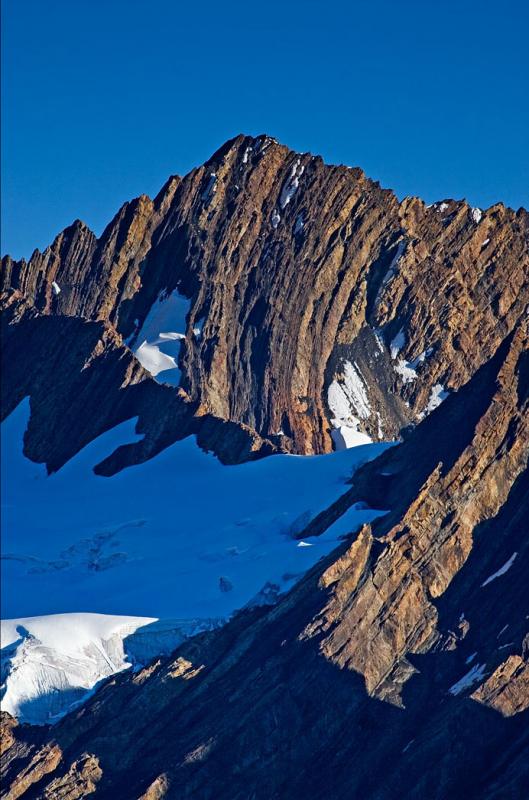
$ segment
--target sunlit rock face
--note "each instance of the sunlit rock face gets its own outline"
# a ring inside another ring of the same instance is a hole
[[[182,388],[190,412],[206,413],[247,426],[276,447],[299,453],[324,452],[359,441],[395,439],[404,426],[415,424],[466,381],[525,316],[529,281],[528,214],[497,205],[478,213],[464,202],[451,200],[428,206],[415,197],[401,201],[355,168],[327,166],[319,157],[295,153],[269,137],[238,137],[225,144],[208,162],[183,178],[171,177],[154,200],[143,196],[123,206],[98,240],[79,220],[64,231],[44,253],[36,252],[28,262],[3,261],[3,288],[18,290],[40,314],[73,316],[113,326],[156,379]],[[348,396],[339,416],[333,406],[337,386],[351,384],[351,369],[362,392]],[[138,365],[119,377],[126,384],[142,381]]]
[[[63,232],[48,249],[25,262],[3,261],[2,415],[8,428],[25,407],[26,417],[18,433],[20,462],[40,475],[13,483],[7,513],[14,523],[6,571],[23,586],[26,605],[7,628],[3,774],[9,797],[263,798],[366,798],[372,800],[524,797],[529,783],[528,667],[529,471],[529,216],[498,205],[482,210],[449,199],[427,207],[419,198],[398,199],[355,168],[325,166],[320,158],[292,152],[269,137],[239,136],[184,178],[172,177],[153,201],[143,196],[123,206],[99,240],[79,221]],[[88,601],[97,582],[99,613],[109,615],[102,629],[76,617],[77,635],[58,642],[52,612],[81,612],[70,605],[77,593]],[[107,487],[119,485],[133,514],[97,523]],[[60,708],[46,691],[40,719],[29,717],[36,685],[74,692]],[[70,498],[58,524],[61,487],[76,474],[79,486],[61,492]],[[42,626],[28,606],[42,597]],[[29,722],[53,721],[53,728],[22,725],[24,707]],[[103,481],[103,486],[82,495],[90,481]],[[57,479],[53,490],[42,492],[40,484]],[[178,505],[179,526],[170,514]],[[58,662],[62,677],[51,680]]]

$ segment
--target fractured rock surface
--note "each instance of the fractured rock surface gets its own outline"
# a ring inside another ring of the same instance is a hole
[[[206,798],[221,800],[364,797],[372,800],[472,798],[486,800],[529,797],[528,571],[529,567],[529,214],[497,205],[479,213],[460,200],[427,206],[416,198],[398,199],[356,169],[326,166],[319,158],[294,153],[268,137],[239,137],[227,143],[204,165],[183,178],[171,178],[153,202],[144,196],[124,206],[99,240],[79,221],[65,230],[46,251],[25,262],[3,261],[4,359],[3,415],[29,393],[33,412],[25,442],[26,454],[56,470],[103,430],[136,415],[145,439],[99,466],[104,475],[144,460],[190,432],[228,464],[277,452],[320,453],[360,435],[402,441],[356,471],[346,492],[295,535],[302,539],[323,533],[357,503],[390,511],[348,537],[273,605],[243,609],[226,626],[194,637],[138,672],[110,677],[86,704],[49,729],[20,725],[4,714],[2,773],[5,797]],[[178,350],[179,388],[154,379],[134,356],[138,336],[156,303],[177,291],[190,302]]]

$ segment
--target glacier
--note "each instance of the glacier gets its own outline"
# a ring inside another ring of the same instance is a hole
[[[10,633],[2,650],[5,672],[12,671],[4,690],[9,709],[36,708],[34,701],[49,695],[50,678],[40,681],[42,647],[51,649],[62,673],[57,691],[65,694],[64,702],[43,700],[44,715],[48,721],[77,701],[79,693],[110,673],[104,665],[80,667],[82,680],[76,683],[47,632],[43,639],[26,619],[49,617],[50,629],[57,625],[57,615],[75,614],[81,631],[90,613],[122,618],[124,632],[131,617],[147,619],[141,626],[163,625],[172,650],[189,633],[225,621],[237,610],[251,604],[269,602],[292,587],[305,572],[338,545],[342,537],[386,512],[358,505],[333,524],[324,535],[299,541],[299,535],[312,517],[346,491],[346,483],[353,471],[388,448],[388,443],[369,444],[323,456],[278,455],[235,466],[226,466],[198,447],[194,436],[175,443],[148,462],[127,468],[111,478],[96,475],[92,468],[123,444],[138,440],[134,419],[123,423],[93,441],[56,473],[48,475],[44,465],[34,463],[23,455],[22,444],[30,413],[26,397],[2,424],[2,608]],[[121,648],[110,674],[134,662],[113,638],[111,648]],[[19,698],[11,667],[18,657],[22,678]],[[98,633],[91,638],[88,659],[105,638]],[[156,636],[150,649],[135,661],[144,663],[156,654]]]
[[[1,699],[2,709],[24,722],[39,725],[53,723],[87,699],[101,681],[114,674],[130,667],[138,668],[148,663],[156,656],[168,655],[185,639],[221,624],[220,620],[166,620],[85,613],[71,613],[1,621],[2,658]]]

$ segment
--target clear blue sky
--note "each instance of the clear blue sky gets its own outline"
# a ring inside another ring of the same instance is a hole
[[[184,173],[204,160],[228,138],[240,132],[270,134],[295,149],[321,154],[328,162],[357,165],[401,196],[416,193],[429,202],[443,197],[466,197],[473,205],[486,206],[500,200],[516,208],[529,205],[529,3],[524,0],[339,0],[292,2],[248,0],[3,0],[2,251],[21,257],[47,245],[57,232],[79,216],[99,234],[121,203],[143,192],[154,195],[170,173]]]

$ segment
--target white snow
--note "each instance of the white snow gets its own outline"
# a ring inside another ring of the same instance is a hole
[[[61,291],[61,289],[59,285],[54,281],[52,283],[52,289],[55,295],[58,295]]]
[[[148,344],[144,341],[135,352],[137,358],[145,369],[155,378],[160,372],[177,368],[177,363],[174,358],[161,352],[158,346]]]
[[[296,218],[296,219],[293,232],[294,235],[298,235],[302,232],[304,227],[304,222],[303,215],[301,212]]]
[[[278,227],[280,220],[281,222],[281,217],[279,213],[275,207],[272,213],[271,220],[272,227],[275,229]]]
[[[168,654],[185,639],[201,630],[212,629],[220,624],[219,620],[189,621],[170,620],[162,623],[153,618],[117,616],[86,613],[72,613],[5,620],[1,621],[2,663],[2,708],[22,721],[37,724],[55,722],[74,706],[84,699],[97,682],[134,664],[136,668],[147,663],[157,655]]]
[[[25,398],[2,425],[2,611],[9,619],[2,626],[2,655],[6,673],[4,707],[24,720],[35,722],[54,721],[82,698],[98,680],[131,664],[145,663],[154,655],[172,650],[184,637],[227,620],[235,610],[249,604],[273,602],[321,558],[335,548],[343,536],[386,511],[354,506],[319,537],[296,539],[313,516],[345,492],[347,479],[357,467],[381,453],[389,444],[373,444],[326,456],[276,456],[234,467],[226,467],[197,447],[194,436],[176,443],[146,463],[125,470],[109,479],[94,475],[92,468],[121,445],[139,440],[133,419],[100,436],[57,472],[48,477],[44,466],[30,461],[22,455],[22,441],[29,415],[29,401]]]
[[[373,332],[377,346],[379,351],[383,354],[385,349],[383,336],[380,330],[381,329],[373,329]]]
[[[479,208],[475,207],[471,209],[471,213],[473,221],[478,225],[482,218],[482,210]]]
[[[331,437],[335,446],[336,451],[352,448],[371,443],[372,439],[365,433],[358,430],[359,421],[352,417],[350,425],[340,425],[335,419],[331,420],[333,427],[331,433]]]
[[[95,475],[91,469],[118,447],[142,439],[134,433],[135,420],[125,422],[96,439],[56,473],[48,477],[44,466],[30,461],[22,455],[22,440],[29,416],[29,402],[26,398],[2,424],[2,612],[9,619],[88,611],[106,614],[156,618],[167,626],[171,620],[193,625],[226,618],[258,596],[270,599],[287,590],[308,569],[337,546],[339,536],[382,514],[381,510],[354,508],[322,536],[302,539],[308,546],[299,546],[298,538],[312,517],[346,492],[346,481],[357,467],[381,453],[389,444],[372,444],[325,456],[308,457],[280,455],[228,468],[198,447],[193,436],[176,443],[146,463],[129,468],[109,479]],[[220,591],[221,576],[231,583],[231,591]],[[31,645],[31,664],[40,651]],[[73,684],[73,677],[63,685],[66,693]],[[46,714],[56,712],[45,700]],[[122,661],[110,660],[121,669]]]
[[[485,587],[494,580],[499,577],[505,574],[510,568],[514,562],[517,556],[517,552],[514,552],[505,564],[499,569],[485,580],[481,585],[481,587]]]
[[[417,378],[417,372],[413,367],[410,362],[400,359],[396,366],[394,367],[395,371],[399,374],[405,384],[412,382]]]
[[[371,414],[371,410],[364,381],[357,366],[345,361],[343,365],[343,373],[341,380],[335,379],[328,388],[328,402],[330,410],[337,419],[347,421],[353,413],[362,419],[367,419]]]
[[[251,146],[247,146],[245,149],[242,160],[242,163],[245,164],[248,162],[250,154],[251,153],[253,148]]]
[[[417,377],[417,368],[419,364],[423,363],[432,352],[432,348],[428,348],[427,350],[422,352],[414,359],[407,361],[404,359],[399,359],[398,363],[394,368],[396,372],[400,375],[405,384],[414,381]]]
[[[401,349],[405,346],[406,340],[405,335],[403,329],[400,329],[396,336],[392,340],[390,344],[390,351],[392,360],[395,360],[397,356]]]
[[[442,384],[438,383],[433,386],[431,390],[429,400],[425,410],[418,415],[419,420],[425,417],[438,407],[449,395],[449,391],[445,390]]]
[[[328,388],[327,397],[328,404],[333,416],[331,423],[334,429],[331,434],[336,449],[352,448],[373,441],[366,433],[359,431],[360,419],[368,419],[371,415],[371,409],[365,385],[357,365],[345,360],[343,367],[343,375],[339,378],[335,378]]]
[[[400,260],[404,252],[406,245],[406,240],[401,240],[398,244],[396,252],[384,277],[378,294],[393,278],[397,271]]]
[[[449,690],[450,694],[456,696],[470,688],[476,683],[481,681],[485,676],[485,672],[486,664],[474,665],[458,682],[456,682]]]
[[[283,210],[289,203],[295,194],[299,186],[299,180],[304,171],[304,166],[301,165],[298,158],[292,167],[288,178],[285,182],[282,189],[279,202],[280,208]]]
[[[486,238],[482,243],[481,246],[482,250],[486,245],[488,245],[490,241],[490,238]]]
[[[449,208],[449,204],[445,202],[442,202],[438,204],[434,204],[435,208],[439,213],[443,213],[445,211]]]
[[[217,178],[216,173],[212,172],[209,176],[209,179],[205,189],[202,193],[201,198],[206,204],[211,200],[212,196],[217,190]]]
[[[200,338],[202,334],[203,327],[205,322],[205,317],[201,317],[195,324],[193,328],[193,333],[196,338]]]
[[[134,350],[134,342],[140,345],[135,348],[135,354],[142,365],[156,378],[159,374],[162,381],[178,387],[180,380],[180,371],[178,367],[178,358],[181,340],[185,339],[186,319],[191,303],[176,290],[168,295],[162,293],[152,306],[140,330],[131,337],[130,341]]]

